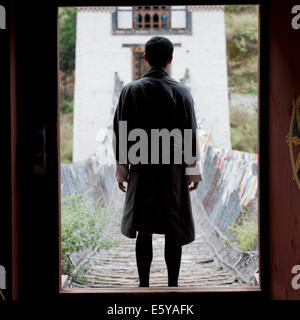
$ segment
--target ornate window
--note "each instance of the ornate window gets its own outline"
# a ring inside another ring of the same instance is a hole
[[[133,18],[134,16],[133,25],[134,30],[170,30],[170,6],[134,6],[133,9]]]
[[[174,33],[191,33],[191,13],[187,6],[135,6],[131,7],[116,7],[112,17],[112,34],[124,34],[133,33],[137,34]]]

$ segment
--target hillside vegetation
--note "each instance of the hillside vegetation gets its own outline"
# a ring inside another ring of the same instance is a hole
[[[227,58],[228,74],[229,88],[230,92],[239,93],[257,93],[258,75],[258,6],[226,6],[225,11],[226,38],[227,44]]]
[[[76,8],[59,8],[59,56],[60,78],[60,110],[61,114],[60,129],[60,147],[61,162],[66,163],[72,162],[73,134],[73,112],[74,90],[75,51],[76,39]]]
[[[259,47],[258,38],[258,6],[226,6],[225,11],[225,15],[227,54],[228,80],[229,93],[249,94],[253,94],[257,95],[258,89],[258,51]],[[233,149],[250,152],[258,152],[258,117],[257,112],[251,114],[245,110],[230,108],[231,141]]]

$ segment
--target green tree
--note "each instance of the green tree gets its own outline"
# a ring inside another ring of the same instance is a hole
[[[76,33],[76,8],[61,8],[59,11],[59,57],[60,69],[65,76],[71,75],[75,67],[75,55]]]
[[[74,79],[73,74],[75,67],[75,58],[76,36],[76,8],[60,8],[59,13],[59,55],[60,77],[60,109],[63,114],[69,113],[73,111],[73,93]]]
[[[233,149],[247,152],[258,153],[258,143],[257,139],[258,125],[257,112],[253,113],[248,112],[237,108],[232,108],[230,111],[230,117],[231,137],[232,147]]]

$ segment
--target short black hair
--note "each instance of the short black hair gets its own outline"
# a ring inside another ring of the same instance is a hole
[[[165,67],[167,63],[168,60],[172,57],[173,53],[174,47],[171,41],[168,39],[164,37],[159,36],[155,36],[146,42],[145,49],[145,53],[148,59],[149,64],[154,67]]]

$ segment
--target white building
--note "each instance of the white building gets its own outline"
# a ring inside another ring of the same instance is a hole
[[[97,151],[98,143],[96,139],[99,130],[103,132],[110,125],[114,98],[115,71],[125,84],[142,76],[145,71],[145,65],[143,61],[143,52],[145,43],[154,35],[160,35],[168,37],[174,44],[174,56],[171,68],[171,76],[178,81],[184,81],[189,86],[194,100],[197,120],[210,135],[216,146],[231,148],[228,97],[225,26],[224,21],[224,6],[144,6],[142,7],[85,7],[77,9],[76,60],[74,104],[74,124],[73,161],[83,160]]]

